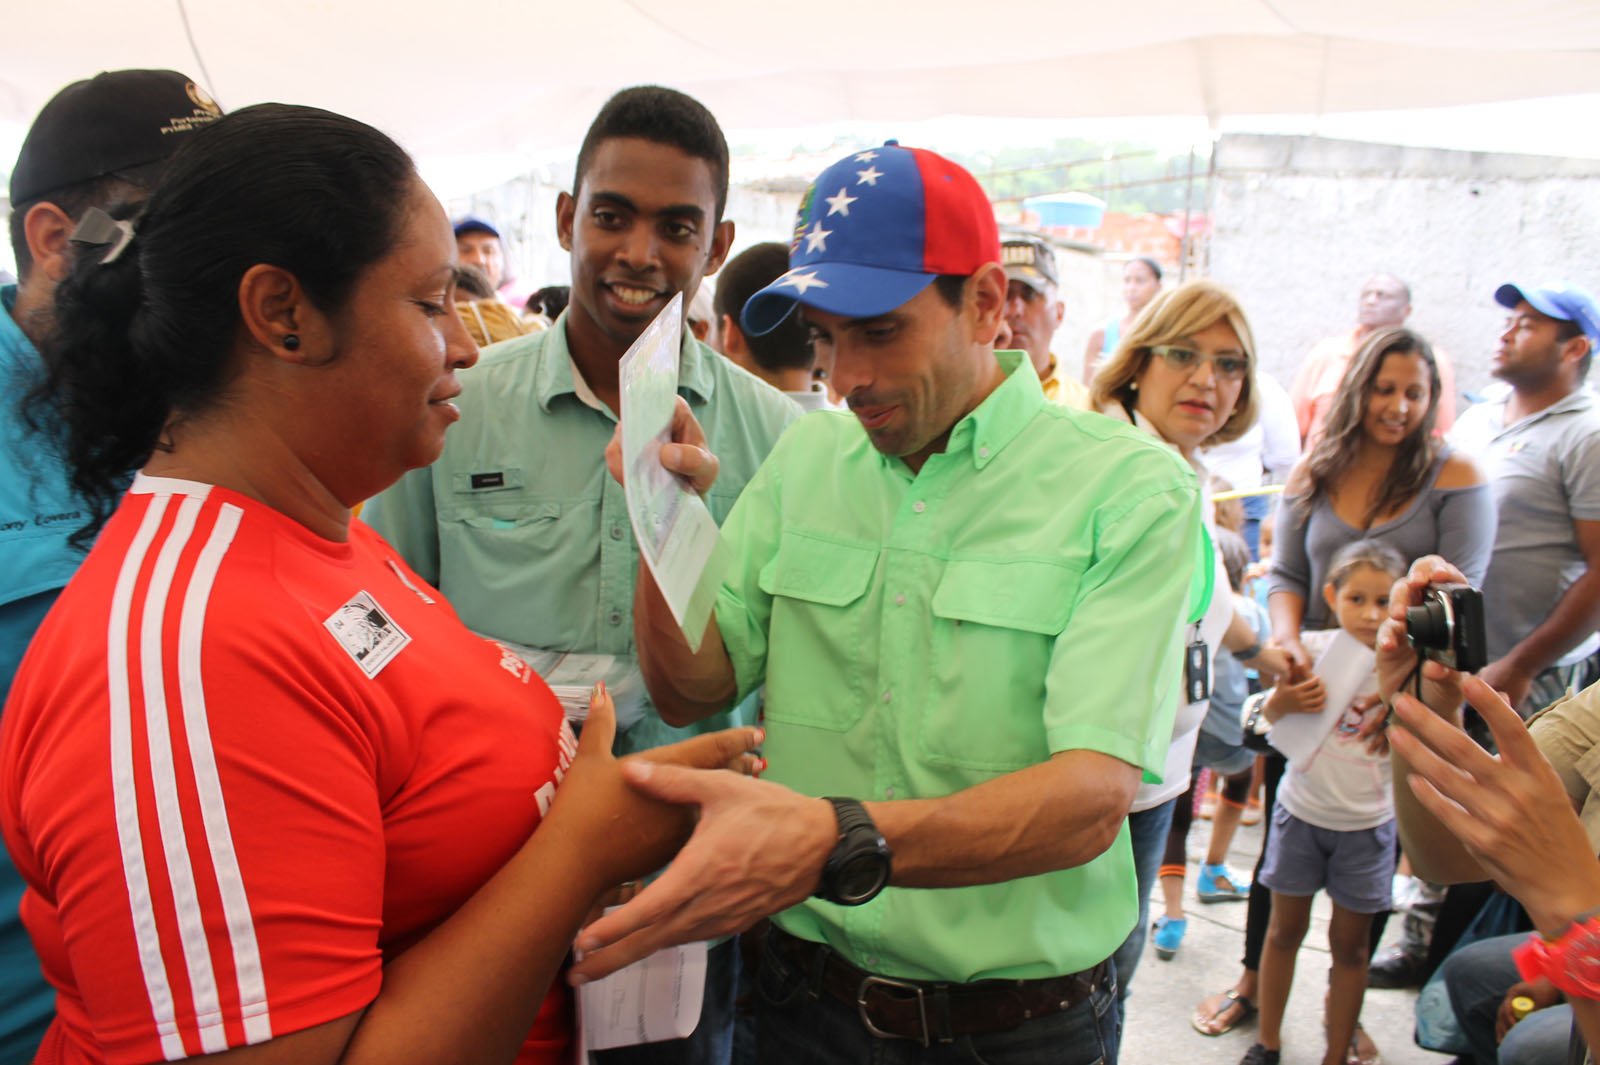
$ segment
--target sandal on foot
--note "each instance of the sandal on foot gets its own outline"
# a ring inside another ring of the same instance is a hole
[[[1161,914],[1154,923],[1153,934],[1153,945],[1158,958],[1162,960],[1172,960],[1180,946],[1186,930],[1187,920],[1182,918],[1176,920]]]
[[[1262,1043],[1255,1043],[1247,1050],[1239,1065],[1280,1065],[1280,1050],[1268,1050]]]
[[[1210,903],[1245,900],[1249,897],[1250,883],[1234,875],[1224,864],[1202,864],[1196,890],[1197,896],[1202,903]]]
[[[1192,1026],[1203,1035],[1212,1036],[1224,1034],[1254,1017],[1257,1012],[1257,1006],[1235,989],[1230,989],[1201,1002],[1195,1009],[1191,1017]]]

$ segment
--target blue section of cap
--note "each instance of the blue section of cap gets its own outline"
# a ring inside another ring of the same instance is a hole
[[[1515,309],[1518,304],[1525,301],[1536,310],[1549,317],[1566,321],[1575,321],[1592,342],[1600,343],[1600,306],[1586,289],[1570,282],[1558,281],[1539,286],[1532,286],[1509,283],[1502,285],[1495,293],[1496,302],[1509,309]]]
[[[741,315],[741,325],[747,334],[760,336],[776,328],[800,303],[830,313],[852,318],[872,317],[892,311],[914,297],[931,283],[936,275],[844,263],[818,263],[794,268],[748,299]]]
[[[478,231],[486,232],[498,239],[502,236],[497,228],[489,222],[481,217],[468,215],[453,223],[454,235],[458,237],[467,232]]]
[[[824,263],[844,263],[923,273],[925,258],[925,202],[921,172],[914,153],[901,147],[885,146],[856,152],[826,169],[814,182],[802,220],[797,223],[790,259],[791,268]]]

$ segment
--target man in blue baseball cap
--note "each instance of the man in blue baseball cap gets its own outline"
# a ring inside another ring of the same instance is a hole
[[[791,426],[742,494],[721,531],[730,564],[698,651],[691,650],[644,569],[633,619],[642,672],[664,720],[681,725],[715,713],[764,684],[766,780],[654,768],[630,782],[666,799],[700,806],[697,833],[667,872],[630,904],[586,931],[577,979],[594,976],[668,941],[722,932],[773,914],[755,981],[757,1056],[762,1063],[973,1060],[1032,1063],[1045,1045],[1062,1065],[1116,1061],[1118,1040],[1112,955],[1135,922],[1138,902],[1125,815],[1142,776],[1159,779],[1174,719],[1185,607],[1201,539],[1198,486],[1178,455],[1117,421],[1048,403],[1027,353],[992,349],[1006,310],[1007,281],[991,204],[968,172],[932,152],[890,144],[852,154],[824,171],[803,198],[790,244],[790,269],[744,304],[743,329],[758,335],[799,314],[849,411],[814,411]],[[681,404],[675,446],[662,448],[663,462],[704,491],[717,465]]]
[[[455,221],[454,226],[459,260],[463,265],[474,266],[482,270],[489,279],[492,287],[498,291],[505,282],[505,271],[504,250],[500,232],[494,225],[481,217],[469,215]]]
[[[1600,338],[1600,308],[1586,288],[1565,281],[1536,285],[1510,283],[1500,286],[1493,298],[1510,312],[1491,371],[1512,388],[1504,399],[1478,405],[1465,412],[1450,435],[1451,443],[1477,454],[1493,478],[1499,517],[1495,546],[1484,583],[1489,664],[1480,675],[1526,716],[1555,700],[1574,682],[1582,688],[1600,675],[1600,485],[1600,404],[1584,382]]]

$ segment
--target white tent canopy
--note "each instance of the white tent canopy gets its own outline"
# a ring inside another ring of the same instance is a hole
[[[499,0],[452,6],[408,0],[274,0],[269,5],[220,0],[58,0],[12,7],[0,53],[0,122],[27,123],[57,88],[103,69],[170,66],[205,82],[225,108],[270,100],[314,104],[361,118],[389,131],[417,155],[518,151],[576,143],[603,99],[624,85],[658,81],[703,99],[729,130],[862,119],[913,120],[948,114],[1051,118],[1121,115],[1325,113],[1439,106],[1600,90],[1600,4],[1586,0],[1144,0],[1134,6],[1031,0],[994,7],[958,0],[817,0],[791,9],[727,0],[593,0],[562,4]]]

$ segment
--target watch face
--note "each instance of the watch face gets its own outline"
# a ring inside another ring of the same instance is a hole
[[[887,862],[882,854],[875,852],[867,852],[850,857],[839,867],[836,885],[838,894],[843,901],[868,900],[882,888],[887,875]]]

